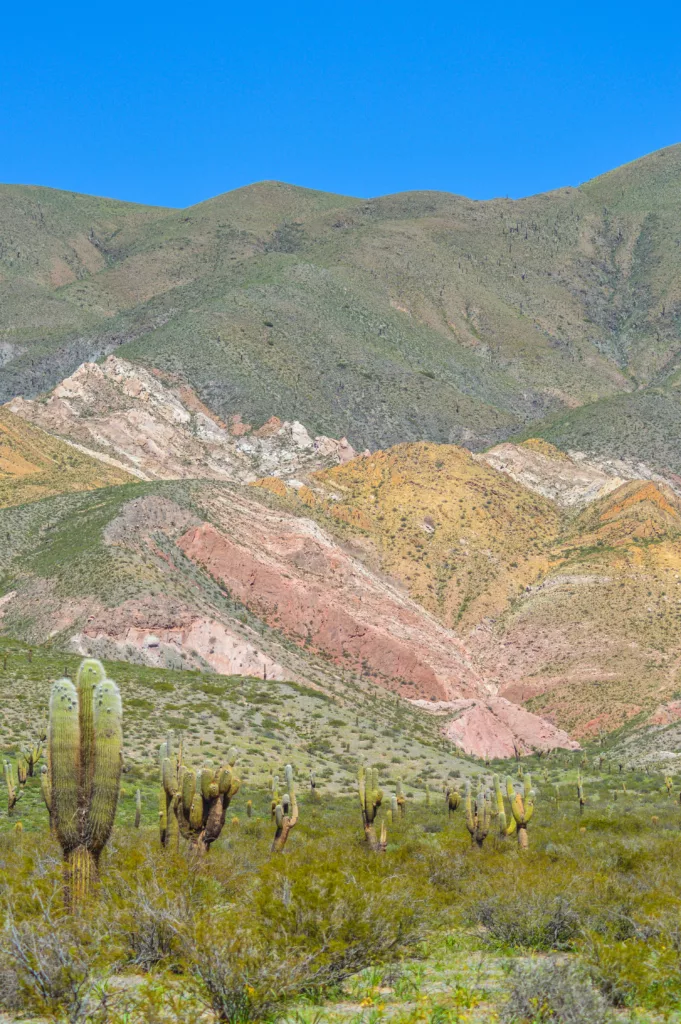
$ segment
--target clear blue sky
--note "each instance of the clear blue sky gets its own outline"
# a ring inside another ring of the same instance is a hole
[[[161,205],[184,206],[256,180],[274,179],[362,197],[413,189],[449,190],[476,198],[523,195],[581,181],[665,145],[681,141],[681,15],[677,4],[585,3],[581,4],[337,2],[185,3],[50,3],[4,6],[3,51],[0,61],[0,181],[38,184]]]

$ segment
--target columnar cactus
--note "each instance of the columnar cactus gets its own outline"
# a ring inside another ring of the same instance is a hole
[[[188,840],[197,853],[205,854],[220,835],[225,822],[227,807],[240,788],[240,781],[233,770],[238,753],[233,747],[226,766],[215,769],[206,767],[197,773],[181,764],[178,774],[178,799],[173,799],[173,807],[177,818],[180,834]]]
[[[71,679],[63,678],[53,684],[50,702],[48,777],[42,787],[55,833],[63,850],[67,888],[67,904],[73,906],[86,897],[97,879],[99,858],[112,830],[118,800],[122,762],[122,714],[120,694],[115,683],[107,678],[102,664],[94,659],[85,659],[78,670],[75,687]]]
[[[492,808],[491,801],[487,792],[481,784],[477,797],[473,801],[470,781],[467,781],[465,798],[466,826],[471,836],[472,844],[481,849],[488,834],[491,824]]]
[[[293,770],[290,764],[285,767],[285,778],[287,791],[284,795],[281,802],[277,804],[275,811],[276,833],[271,848],[272,852],[282,852],[290,832],[297,824],[298,816],[298,808],[293,779]]]
[[[28,765],[22,754],[17,759],[16,763],[17,777],[20,786],[25,786],[28,775]]]
[[[8,814],[11,815],[17,802],[20,798],[22,794],[21,790],[17,786],[17,782],[14,773],[13,764],[9,761],[4,761],[4,776],[7,789],[8,799]]]
[[[448,786],[445,790],[445,797],[449,816],[459,808],[461,801],[461,793],[455,788],[450,788]]]
[[[360,765],[358,769],[358,783],[359,797],[365,834],[366,839],[371,849],[377,852],[384,852],[387,846],[387,839],[385,823],[382,824],[380,838],[376,839],[374,823],[377,811],[382,802],[383,795],[378,783],[378,769],[366,767]]]
[[[179,775],[179,770],[182,758],[182,744],[180,743],[178,753],[174,754],[173,735],[169,732],[166,740],[159,746],[159,760],[161,787],[159,794],[159,824],[160,842],[163,847],[169,846],[172,838],[179,840],[179,834],[175,809],[176,805],[180,798]]]
[[[507,778],[507,794],[511,804],[511,808],[517,831],[519,848],[524,849],[528,847],[528,840],[527,827],[533,815],[534,809],[534,793],[531,786],[531,776],[526,774],[523,781],[523,794],[516,792],[510,777]]]
[[[406,799],[404,794],[401,780],[399,778],[396,783],[396,801],[398,806],[400,817],[404,817],[406,806]]]
[[[583,814],[583,810],[586,803],[586,799],[584,793],[583,782],[581,773],[578,769],[577,782],[577,791],[580,813]]]
[[[502,790],[499,779],[496,775],[494,778],[494,784],[496,804],[498,835],[503,839],[511,835],[516,831],[517,825],[515,817],[511,814],[510,822],[506,814]]]
[[[664,780],[667,793],[668,797],[672,795],[673,781],[672,777],[667,775]]]
[[[252,816],[252,801],[248,800],[246,804],[246,809],[247,817],[250,819]]]
[[[274,820],[276,813],[276,808],[280,799],[278,790],[279,786],[279,775],[272,776],[271,785],[271,819]]]
[[[140,828],[141,821],[142,803],[141,792],[139,788],[136,790],[135,805],[135,820],[134,824],[136,829]]]

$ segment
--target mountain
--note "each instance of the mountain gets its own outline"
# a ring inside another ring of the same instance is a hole
[[[456,442],[477,450],[528,431],[565,449],[645,463],[661,474],[680,472],[676,391],[681,345],[681,147],[675,145],[580,186],[525,199],[476,202],[443,193],[415,192],[364,201],[265,181],[183,210],[156,209],[42,189],[7,186],[0,189],[0,329],[2,340],[1,399],[31,398],[52,387],[83,363],[110,353],[181,378],[224,423],[237,413],[257,429],[271,417],[304,423],[312,434],[347,438],[355,448],[378,448],[409,440]]]

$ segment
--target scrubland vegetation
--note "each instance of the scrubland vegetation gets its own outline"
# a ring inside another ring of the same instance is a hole
[[[99,877],[86,892],[70,893],[71,868],[56,804],[65,775],[57,769],[55,737],[60,704],[53,699],[51,733],[44,756],[39,735],[32,746],[4,744],[4,759],[17,770],[15,807],[4,801],[0,829],[3,936],[0,942],[0,1002],[8,1020],[124,1022],[288,1020],[295,1024],[405,1024],[477,1021],[589,1024],[608,1020],[671,1021],[681,1001],[679,837],[679,777],[632,772],[599,749],[491,763],[450,758],[450,772],[432,776],[421,793],[388,777],[367,751],[353,796],[336,794],[298,764],[273,763],[267,784],[240,780],[238,758],[232,766],[209,751],[188,769],[173,736],[148,750],[147,762],[125,763],[113,831],[96,856]],[[93,672],[95,755],[92,791],[80,779],[79,820],[87,821],[103,780],[97,731],[107,722],[97,710],[99,689],[116,714],[113,685]],[[46,775],[51,783],[52,830],[44,800]],[[88,749],[86,718],[81,715],[80,747]],[[83,828],[79,842],[90,844],[93,831]],[[82,708],[85,675],[82,671],[77,700]]]

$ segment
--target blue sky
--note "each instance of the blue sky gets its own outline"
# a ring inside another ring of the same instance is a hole
[[[161,205],[184,206],[256,180],[277,179],[330,191],[365,196],[415,189],[441,189],[484,199],[498,195],[518,196],[580,182],[662,146],[681,141],[681,16],[677,4],[588,4],[352,3],[185,3],[47,4],[39,1],[3,11],[4,48],[0,61],[0,181],[38,184]]]

